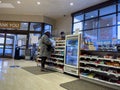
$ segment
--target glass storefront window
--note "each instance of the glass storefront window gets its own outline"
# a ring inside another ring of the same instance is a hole
[[[117,39],[120,39],[120,26],[118,26],[117,37]]]
[[[4,55],[3,54],[3,48],[0,47],[0,56]]]
[[[77,29],[82,30],[83,30],[83,22],[78,22],[80,23],[74,23],[73,27],[73,31],[74,33]]]
[[[100,17],[99,22],[100,27],[111,26],[112,25],[116,25],[116,14],[111,15],[102,17]]]
[[[90,12],[89,12],[85,14],[85,19],[88,19],[93,18],[98,16],[98,10]]]
[[[120,13],[118,13],[118,20],[117,24],[120,24]]]
[[[112,13],[116,12],[116,5],[113,5],[100,9],[100,16]]]
[[[41,31],[41,23],[30,23],[30,31]]]
[[[44,32],[48,32],[47,31],[51,32],[52,26],[48,24],[45,24],[45,28]]]
[[[120,4],[118,4],[118,11],[120,11]]]
[[[78,15],[74,17],[74,22],[78,22],[83,20],[84,19],[84,15]]]
[[[97,40],[97,30],[96,29],[94,30],[88,30],[83,32],[84,36],[83,36],[85,40],[86,38],[85,42],[89,44],[90,43],[91,43],[95,44]],[[87,41],[86,42],[86,40],[87,40]]]
[[[97,28],[98,24],[98,20],[96,19],[93,19],[85,21],[85,24],[84,29],[92,29]]]
[[[25,23],[21,23],[20,30],[28,30],[28,23],[24,22]]]
[[[98,34],[99,41],[100,40],[111,40],[117,38],[116,31],[116,27],[110,27],[106,28],[103,28],[99,29]]]

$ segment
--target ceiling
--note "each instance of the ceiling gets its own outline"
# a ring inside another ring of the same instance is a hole
[[[108,1],[106,0],[18,0],[21,1],[21,4],[17,4],[17,2],[16,4],[17,0],[0,0],[1,1],[3,2],[1,3],[0,4],[1,7],[2,3],[6,4],[7,3],[12,5],[9,6],[13,5],[12,6],[10,9],[8,5],[5,6],[4,8],[0,7],[0,14],[10,14],[25,15],[41,15],[49,17],[54,19],[57,18],[61,17],[65,15],[68,15],[72,13],[86,8],[97,4],[101,3],[105,1]],[[70,6],[70,2],[72,2],[75,4],[72,6]],[[40,1],[40,5],[37,5],[37,1]]]

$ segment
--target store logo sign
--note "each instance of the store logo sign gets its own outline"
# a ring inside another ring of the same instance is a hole
[[[16,29],[20,29],[20,22],[8,22],[0,21],[0,28],[11,28]]]

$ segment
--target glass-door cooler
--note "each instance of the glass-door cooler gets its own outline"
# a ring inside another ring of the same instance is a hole
[[[79,68],[78,70],[79,66],[79,57],[80,53],[79,55],[80,51],[80,42],[81,38],[80,40],[81,36],[82,35],[68,35],[66,36],[65,45],[65,57],[64,61],[65,59],[64,64],[64,72],[67,73],[78,76],[79,74],[79,70],[78,72]]]

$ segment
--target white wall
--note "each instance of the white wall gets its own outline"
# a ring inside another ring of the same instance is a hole
[[[63,17],[56,20],[55,27],[52,33],[53,33],[53,36],[58,37],[60,36],[60,32],[63,31],[64,31],[66,35],[67,35],[71,34],[72,24],[72,17],[69,15],[65,15],[67,16],[63,16]]]

